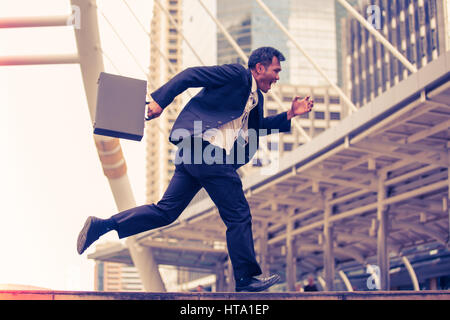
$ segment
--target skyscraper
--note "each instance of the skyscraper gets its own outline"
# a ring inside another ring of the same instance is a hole
[[[271,46],[280,50],[286,56],[286,61],[282,63],[283,71],[280,82],[298,85],[316,86],[327,85],[324,79],[259,6],[255,1],[223,0],[217,0],[217,17],[248,56],[252,50],[262,46]],[[335,4],[335,0],[304,0],[300,1],[282,0],[265,0],[264,2],[284,25],[305,50],[321,67],[332,81],[337,82]],[[218,54],[218,63],[243,63],[223,35],[219,33],[217,46]]]
[[[293,97],[297,95],[303,96],[310,95],[315,99],[315,111],[296,120],[309,136],[313,137],[339,121],[341,109],[339,96],[331,89],[326,81],[306,58],[255,1],[223,0],[217,0],[217,17],[247,56],[256,48],[264,46],[272,46],[281,51],[286,58],[281,64],[283,70],[280,74],[280,82],[271,89],[282,101],[283,109],[279,109],[279,104],[273,100],[270,95],[266,95],[265,104],[265,116],[273,115],[289,108]],[[265,0],[263,1],[300,44],[303,49],[307,52],[335,84],[338,78],[337,72],[336,26],[335,0],[304,0],[300,1],[282,0]],[[302,136],[293,128],[292,132],[268,137],[268,149],[273,154],[287,152],[306,142],[306,138]],[[217,51],[219,64],[230,63],[244,63],[223,34],[219,32],[217,36]],[[258,152],[253,163],[258,167],[265,161],[260,161],[259,157],[264,158],[263,152]]]
[[[151,23],[151,35],[152,41],[150,57],[150,67],[149,71],[153,87],[149,89],[149,93],[167,81],[174,75],[181,70],[182,56],[181,47],[182,39],[177,27],[182,27],[182,0],[171,0],[165,1],[154,2],[153,17]],[[174,147],[168,143],[167,139],[170,129],[170,125],[174,123],[177,115],[181,108],[181,98],[177,97],[169,108],[158,119],[148,122],[146,126],[147,159],[146,166],[146,178],[147,182],[146,195],[147,202],[151,203],[159,200],[163,192],[167,186],[168,182],[174,171],[173,165],[170,161],[172,155],[174,151]],[[169,16],[166,13],[179,25],[176,26],[171,24]]]

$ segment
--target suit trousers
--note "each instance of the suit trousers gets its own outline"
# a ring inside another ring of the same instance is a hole
[[[112,216],[118,226],[117,231],[120,238],[127,237],[142,232],[168,225],[175,221],[202,187],[204,188],[218,209],[221,218],[226,226],[226,239],[229,256],[233,266],[234,276],[236,280],[262,274],[259,264],[256,260],[252,232],[252,219],[249,206],[244,194],[241,181],[234,164],[220,163],[207,164],[203,161],[198,164],[184,162],[176,164],[175,172],[161,200],[155,204],[143,205],[124,211]],[[203,141],[203,147],[209,145]]]

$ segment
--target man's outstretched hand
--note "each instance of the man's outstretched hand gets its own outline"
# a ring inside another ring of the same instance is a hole
[[[300,96],[296,96],[293,100],[292,103],[291,108],[287,113],[287,119],[289,120],[294,117],[302,114],[310,112],[314,106],[314,102],[311,98],[310,96],[305,97],[304,99],[300,100]]]
[[[146,119],[147,121],[158,117],[160,116],[163,110],[156,101],[152,101],[150,102],[149,102]]]

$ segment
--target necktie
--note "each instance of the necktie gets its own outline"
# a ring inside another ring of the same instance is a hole
[[[248,103],[244,111],[244,114],[242,118],[241,125],[241,129],[239,130],[238,137],[240,136],[245,140],[241,143],[244,147],[248,142],[248,138],[246,134],[244,134],[244,131],[245,125],[248,120],[249,113],[251,109],[255,107],[257,103],[256,96],[256,92],[251,92],[249,98],[249,99],[251,102],[251,106],[249,109]]]

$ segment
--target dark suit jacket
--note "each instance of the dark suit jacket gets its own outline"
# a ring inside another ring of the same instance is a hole
[[[204,87],[201,91],[189,101],[179,115],[173,126],[168,140],[176,145],[184,138],[194,135],[194,121],[202,121],[202,132],[212,128],[216,128],[241,116],[248,100],[252,84],[252,78],[251,71],[238,64],[228,64],[220,66],[194,67],[182,71],[161,87],[151,94],[152,98],[164,109],[180,94],[190,87]],[[289,132],[291,128],[291,121],[287,119],[287,113],[283,112],[274,116],[264,117],[263,109],[264,97],[258,89],[258,104],[250,113],[248,123],[249,129],[255,129],[257,133],[257,148],[260,133],[260,129],[266,129],[269,135],[272,129],[276,129],[280,132]],[[255,154],[249,154],[246,149],[246,164]]]

